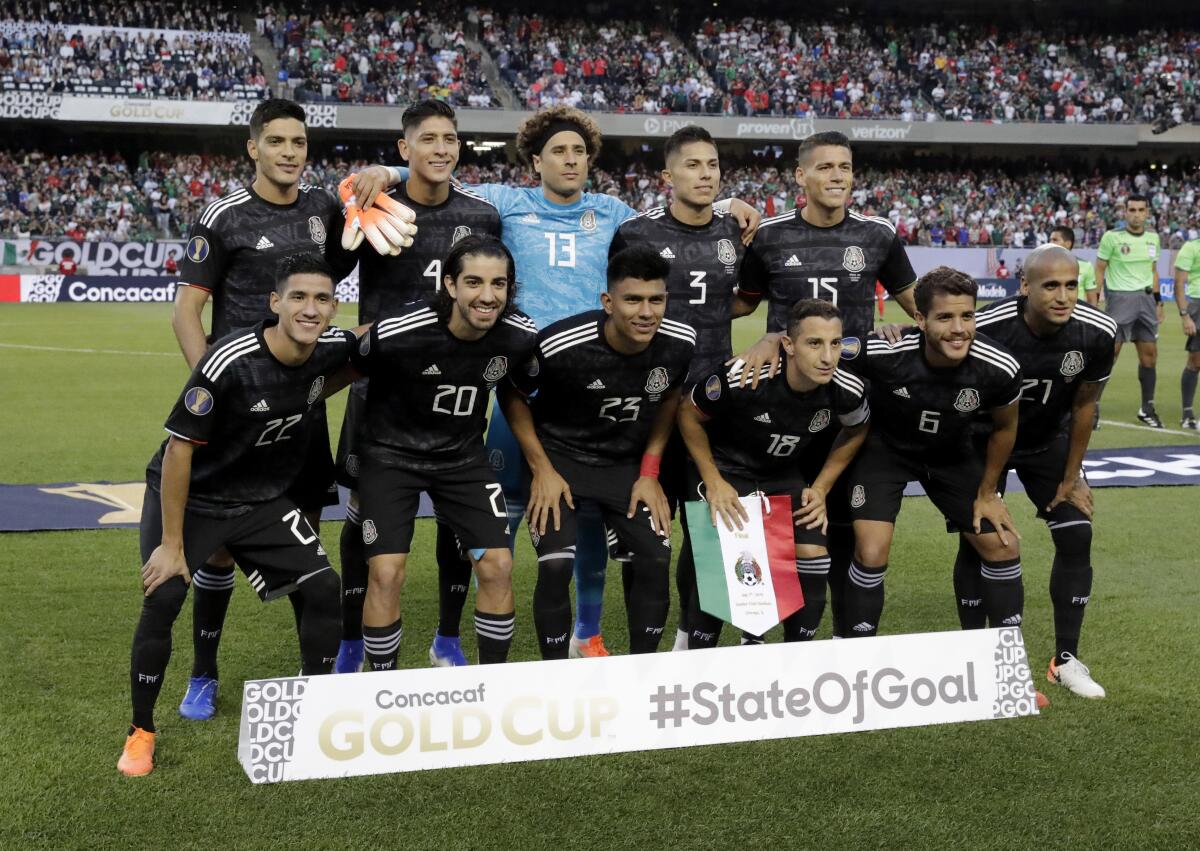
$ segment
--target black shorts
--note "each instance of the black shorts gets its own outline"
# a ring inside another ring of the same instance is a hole
[[[872,433],[847,472],[846,478],[850,491],[850,510],[853,520],[868,520],[894,523],[900,511],[904,489],[909,482],[919,482],[933,503],[946,519],[962,529],[972,529],[974,503],[983,472],[983,460],[970,452],[955,456],[946,463],[935,464],[906,457]],[[995,528],[985,519],[980,531],[991,532]]]
[[[280,497],[236,517],[216,518],[185,511],[183,534],[185,561],[192,574],[201,568],[212,553],[222,547],[227,548],[263,602],[289,594],[313,575],[332,568],[318,537],[305,518],[302,509],[290,498]],[[148,486],[144,496],[140,526],[140,545],[143,565],[161,542],[162,534],[160,493]]]
[[[577,461],[563,454],[547,451],[555,470],[568,482],[577,510],[583,500],[598,505],[605,526],[610,558],[620,562],[628,562],[636,555],[669,564],[671,555],[670,537],[661,537],[654,531],[648,507],[641,505],[632,520],[627,517],[631,489],[639,475],[640,460],[607,466],[596,466]],[[530,526],[531,539],[540,559],[561,552],[574,553],[577,533],[577,512],[560,502],[560,528],[555,532],[551,519],[543,536]]]
[[[688,493],[688,478],[689,456],[686,446],[678,429],[673,429],[663,454],[660,469],[659,481],[670,504],[673,516]]]
[[[316,412],[302,469],[287,493],[305,513],[319,512],[324,507],[338,504],[339,498],[334,464],[330,446],[326,406],[323,400],[313,406]]]
[[[755,481],[748,478],[722,472],[724,479],[737,490],[738,495],[743,497],[758,493],[768,496],[781,495],[790,495],[794,511],[800,508],[802,492],[809,484],[801,475],[784,478]],[[826,534],[819,528],[809,529],[793,524],[795,545],[804,545],[827,546]],[[703,482],[694,464],[689,464],[689,483],[687,500],[691,502],[694,498],[705,499]]]
[[[452,528],[462,548],[466,551],[509,547],[509,526],[505,499],[491,466],[483,458],[455,470],[432,472],[412,471],[370,459],[363,464],[359,478],[359,492],[363,539],[367,557],[388,554],[405,554],[409,552],[422,490],[428,492],[438,517]]]
[[[336,455],[336,477],[338,483],[353,491],[358,491],[358,482],[361,466],[361,450],[358,432],[365,417],[365,411],[368,379],[363,378],[354,382],[349,389]]]
[[[815,481],[827,460],[833,445],[840,432],[839,428],[826,428],[817,434],[803,451],[802,466],[803,476],[807,482]],[[826,496],[826,508],[829,524],[836,526],[849,526],[852,522],[849,504],[849,488],[847,484],[847,473],[844,472],[833,484]]]

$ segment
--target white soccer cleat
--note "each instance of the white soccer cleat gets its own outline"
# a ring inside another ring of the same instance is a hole
[[[1089,699],[1098,699],[1106,697],[1106,690],[1091,677],[1089,668],[1076,658],[1065,653],[1069,660],[1061,665],[1056,664],[1056,659],[1051,660],[1047,674],[1047,680],[1064,687],[1075,694]]]
[[[685,630],[677,629],[676,637],[672,649],[673,652],[688,650],[688,634]]]

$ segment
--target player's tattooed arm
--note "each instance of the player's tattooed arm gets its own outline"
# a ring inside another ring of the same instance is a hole
[[[973,506],[973,527],[975,534],[981,534],[981,523],[986,519],[993,525],[1003,546],[1009,546],[1009,533],[1016,538],[1020,537],[1005,502],[999,493],[999,478],[1003,473],[1016,440],[1018,420],[1018,403],[1015,399],[1012,404],[992,409],[993,430],[987,444],[985,467]]]
[[[207,290],[193,286],[181,286],[176,288],[176,295],[172,315],[172,326],[181,350],[189,367],[193,370],[208,348],[207,339],[202,320],[202,313],[210,294]]]
[[[825,534],[828,524],[825,499],[833,485],[853,460],[865,442],[869,429],[869,420],[856,426],[844,426],[836,439],[820,472],[811,485],[802,491],[800,508],[793,512],[795,525],[810,529],[819,528]]]
[[[627,517],[633,519],[639,503],[646,505],[651,515],[651,524],[657,534],[669,538],[671,525],[671,514],[670,505],[658,480],[660,461],[676,422],[681,393],[678,387],[665,394],[658,410],[644,449],[640,473],[631,490]]]
[[[1057,489],[1054,499],[1045,509],[1047,513],[1065,501],[1073,505],[1091,519],[1093,511],[1092,493],[1082,474],[1082,462],[1092,435],[1095,412],[1098,403],[1103,382],[1088,382],[1078,386],[1072,405],[1070,421],[1068,447],[1063,479]]]
[[[194,444],[173,436],[168,441],[162,463],[160,490],[162,525],[163,531],[160,543],[151,554],[141,571],[145,596],[149,596],[161,585],[175,576],[182,576],[186,584],[191,581],[184,554],[183,535],[184,514],[190,486],[192,459]]]
[[[532,414],[526,401],[519,391],[510,386],[501,385],[498,389],[499,399],[507,421],[520,447],[532,474],[526,518],[531,529],[536,529],[539,535],[545,534],[548,521],[552,521],[554,531],[561,529],[561,502],[574,511],[573,497],[568,484],[554,468],[536,433]]]
[[[743,523],[749,520],[748,513],[740,501],[736,490],[721,474],[715,463],[707,433],[702,424],[712,418],[700,411],[689,397],[679,404],[676,421],[682,438],[699,472],[705,487],[705,497],[709,507],[711,521],[715,527],[720,516],[728,530],[743,529]]]

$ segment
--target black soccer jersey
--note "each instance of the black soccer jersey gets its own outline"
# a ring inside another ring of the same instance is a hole
[[[359,323],[364,324],[399,314],[405,304],[432,296],[441,287],[443,262],[455,242],[469,235],[501,236],[501,221],[497,210],[491,203],[468,190],[452,185],[447,201],[437,206],[426,206],[415,203],[408,195],[405,184],[399,184],[387,194],[414,211],[418,230],[412,246],[395,255],[381,255],[365,240],[353,254],[359,262]],[[345,253],[339,243],[330,250],[335,256]]]
[[[1039,451],[1067,429],[1076,392],[1081,384],[1107,380],[1113,366],[1116,323],[1105,313],[1083,302],[1078,303],[1069,321],[1049,337],[1036,337],[1022,316],[1027,303],[1025,296],[1015,296],[992,304],[977,312],[976,326],[987,333],[988,337],[1004,345],[1020,364],[1022,376],[1019,412],[1019,427],[1015,452]]]
[[[180,282],[211,292],[213,301],[212,335],[215,339],[270,317],[269,294],[274,289],[277,267],[282,258],[301,253],[324,253],[332,228],[342,222],[339,202],[325,189],[302,184],[296,202],[283,205],[271,203],[258,196],[251,187],[237,190],[208,205],[197,222],[192,225],[180,270]],[[348,267],[334,266],[339,278],[354,265]],[[332,237],[340,239],[340,229]]]
[[[957,367],[943,369],[929,366],[924,357],[925,334],[916,329],[909,329],[895,345],[879,338],[869,338],[865,351],[847,360],[852,369],[870,381],[870,407],[874,413],[873,428],[891,448],[929,463],[944,464],[968,452],[971,422],[979,415],[1015,402],[1021,391],[1020,365],[1006,350],[983,335],[976,335],[963,362]]]
[[[786,378],[787,361],[785,354],[775,377],[769,377],[769,367],[762,368],[757,388],[741,385],[743,365],[712,374],[692,385],[690,392],[691,403],[703,414],[711,418],[705,426],[716,465],[721,472],[756,480],[802,475],[804,450],[812,440],[827,429],[860,425],[869,419],[870,411],[863,379],[851,373],[837,369],[831,382],[801,394],[791,389]]]
[[[365,416],[361,431],[362,453],[368,461],[415,471],[432,472],[456,469],[484,459],[483,437],[489,390],[513,371],[526,371],[532,361],[537,332],[534,322],[518,310],[504,317],[481,339],[467,342],[454,336],[429,306],[419,302],[407,305],[399,315],[377,321],[362,340],[353,358],[355,366],[369,377]]]
[[[637,459],[642,454],[664,394],[683,383],[694,352],[696,332],[688,325],[664,319],[648,347],[635,355],[622,354],[613,349],[604,338],[605,312],[601,310],[579,314],[552,324],[539,334],[535,365],[531,370],[514,374],[513,383],[528,396],[540,440],[545,447],[590,465],[607,465]]]
[[[304,464],[311,425],[323,407],[319,402],[327,378],[347,364],[357,341],[352,331],[331,328],[321,335],[310,359],[300,366],[285,366],[272,355],[262,334],[267,323],[261,322],[221,339],[201,358],[166,422],[167,432],[198,445],[193,454],[188,509],[208,516],[227,517],[242,514],[287,492]],[[147,467],[147,483],[158,490],[166,441]]]
[[[710,224],[702,226],[688,225],[677,220],[666,207],[658,207],[626,221],[619,228],[610,247],[610,256],[630,245],[649,245],[672,264],[667,283],[669,297],[666,316],[670,319],[692,326],[696,332],[696,347],[689,373],[690,380],[695,380],[725,362],[731,355],[732,301],[745,251],[739,227],[733,217],[715,210]]]
[[[840,308],[845,336],[864,339],[874,328],[875,287],[877,279],[892,295],[914,285],[916,277],[902,242],[889,220],[848,211],[842,222],[826,229],[805,223],[799,208],[762,222],[742,266],[739,289],[746,298],[768,297],[769,305],[767,331],[785,331],[787,310],[800,298],[815,298],[832,302]]]

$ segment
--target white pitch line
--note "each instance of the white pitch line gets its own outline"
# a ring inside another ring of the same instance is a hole
[[[1194,438],[1200,438],[1200,433],[1192,431],[1176,430],[1164,428],[1159,429],[1144,425],[1139,425],[1102,419],[1099,421],[1102,425],[1129,429],[1147,431],[1153,433],[1179,435]]]
[[[72,348],[23,344],[6,343],[0,343],[0,348],[87,354],[101,354],[166,357],[178,357],[177,353],[145,351],[115,350],[84,348]]]

